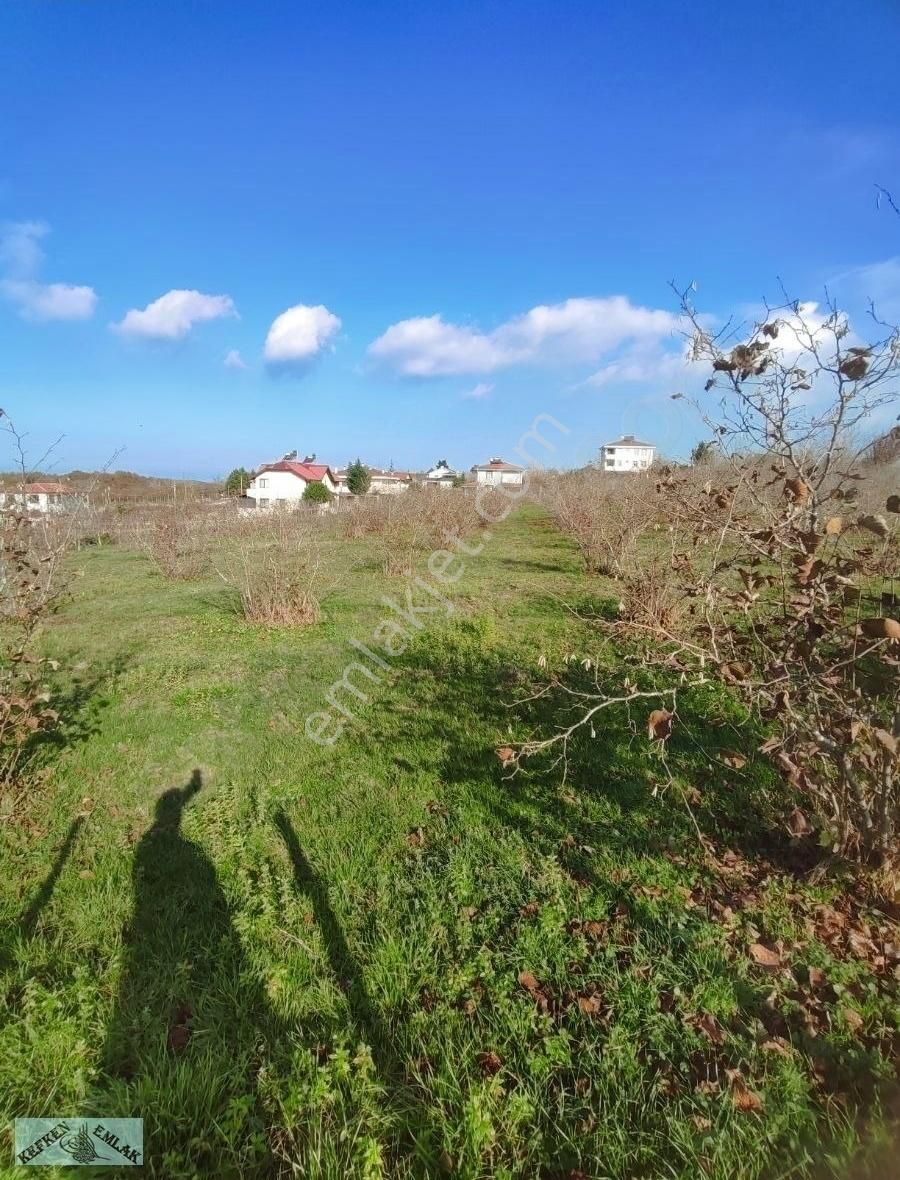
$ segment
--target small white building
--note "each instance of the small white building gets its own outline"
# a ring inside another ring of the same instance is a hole
[[[655,445],[637,439],[632,435],[625,435],[615,442],[604,444],[600,449],[600,465],[602,470],[616,472],[634,472],[648,469],[654,461],[656,450]]]
[[[337,480],[328,465],[290,460],[281,461],[263,465],[248,486],[246,494],[260,509],[297,507],[308,485],[317,482],[322,483],[332,495],[337,492]]]
[[[472,470],[478,484],[495,485],[505,484],[516,485],[523,485],[525,472],[524,468],[507,462],[501,458],[495,457],[490,459],[488,463],[473,466]]]
[[[445,459],[441,459],[427,472],[423,481],[423,487],[436,487],[444,489],[452,488],[459,479],[460,473],[450,467]]]
[[[27,512],[48,513],[75,512],[87,503],[86,497],[74,491],[66,485],[58,482],[31,482],[16,490],[0,491],[0,509],[16,507]]]

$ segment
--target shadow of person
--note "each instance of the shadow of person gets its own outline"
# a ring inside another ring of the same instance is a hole
[[[435,1171],[416,1155],[428,1142],[439,1138],[437,1130],[429,1124],[427,1112],[409,1082],[408,1069],[396,1039],[372,1002],[361,967],[349,947],[339,921],[330,902],[326,885],[312,867],[305,854],[291,822],[281,809],[272,818],[283,839],[293,867],[295,889],[309,898],[331,969],[346,998],[349,1015],[357,1036],[369,1046],[374,1064],[396,1121],[397,1139],[394,1150],[403,1157],[410,1176],[431,1176]]]
[[[13,962],[16,957],[16,945],[19,940],[26,941],[32,938],[37,930],[42,911],[51,899],[58,880],[74,845],[85,817],[79,815],[71,821],[64,841],[57,851],[50,870],[22,916],[17,927],[9,926],[0,936],[0,972],[5,971]]]
[[[115,1009],[107,1030],[103,1071],[90,1101],[97,1114],[144,1117],[144,1139],[148,1162],[156,1174],[261,1175],[270,1161],[257,1094],[257,1075],[275,1026],[263,989],[244,959],[242,946],[214,868],[204,851],[181,830],[184,810],[203,785],[197,769],[184,787],[168,790],[157,801],[154,821],[136,848],[133,871],[134,909],[125,933],[125,956]]]

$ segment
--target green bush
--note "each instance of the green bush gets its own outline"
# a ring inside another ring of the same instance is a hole
[[[332,495],[324,484],[320,482],[309,482],[303,492],[303,500],[310,503],[323,504],[329,503],[332,499]]]

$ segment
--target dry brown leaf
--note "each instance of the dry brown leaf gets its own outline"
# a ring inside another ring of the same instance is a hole
[[[788,828],[792,835],[798,838],[810,835],[813,831],[813,828],[806,816],[799,808],[794,808],[788,819]]]
[[[809,985],[813,988],[818,988],[823,986],[826,981],[826,976],[824,971],[815,967],[810,967],[808,970]]]
[[[669,710],[659,709],[651,712],[648,718],[648,739],[663,741],[667,740],[672,731],[673,715]]]
[[[502,1061],[499,1055],[493,1051],[479,1052],[477,1056],[478,1063],[482,1071],[485,1076],[494,1076],[502,1067]]]
[[[762,1043],[761,1047],[764,1051],[775,1053],[787,1057],[791,1056],[792,1050],[789,1044],[784,1038],[777,1037],[767,1040]]]
[[[843,1007],[841,1011],[843,1019],[848,1028],[854,1035],[859,1033],[864,1028],[864,1019],[857,1011],[848,1007]]]
[[[851,380],[858,380],[865,376],[866,372],[868,371],[869,363],[865,355],[858,353],[845,358],[839,365],[839,372],[844,376]]]
[[[746,1113],[757,1113],[761,1111],[763,1106],[762,1098],[747,1087],[740,1070],[735,1069],[725,1071],[731,1084],[732,1101],[736,1110]]]
[[[892,755],[896,756],[898,749],[898,741],[891,733],[881,728],[874,729],[874,737],[879,744]]]
[[[518,981],[520,985],[528,991],[532,993],[540,990],[540,985],[534,974],[528,971],[521,971],[518,976]]]
[[[871,638],[886,638],[894,640],[900,639],[900,622],[892,618],[881,617],[862,620],[859,625],[863,634]]]
[[[425,841],[425,837],[423,829],[420,827],[408,833],[406,838],[409,845],[413,847],[420,847],[424,845]]]
[[[578,996],[578,1004],[580,1011],[586,1015],[598,1015],[602,1010],[602,1000],[600,996],[596,994]]]
[[[735,769],[741,769],[747,764],[747,758],[743,755],[736,751],[730,750],[722,751],[721,760],[725,765]]]
[[[780,955],[776,952],[759,943],[754,943],[749,948],[749,954],[757,965],[769,970],[776,970],[780,968],[782,964]]]
[[[536,916],[540,910],[540,906],[538,902],[532,901],[521,907],[520,912],[520,916],[524,918],[530,918]]]
[[[496,749],[495,753],[502,766],[506,767],[515,761],[516,752],[514,748],[508,746],[504,746]]]
[[[833,516],[828,519],[825,524],[825,534],[832,536],[840,536],[843,531],[844,525],[842,516]]]
[[[725,1038],[725,1034],[721,1025],[715,1016],[707,1012],[703,1012],[696,1017],[692,1022],[707,1038],[712,1043],[718,1045],[722,1044]]]
[[[785,481],[785,492],[789,499],[796,503],[805,503],[809,497],[810,491],[809,487],[800,477],[789,479]]]
[[[692,1115],[692,1121],[697,1131],[702,1133],[711,1129],[713,1123],[707,1117],[695,1114],[696,1115]]]

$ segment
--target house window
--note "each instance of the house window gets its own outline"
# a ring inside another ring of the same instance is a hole
[[[267,488],[268,484],[267,478],[260,478],[258,481],[259,488],[262,489]]]
[[[260,498],[258,502],[260,507],[268,507],[270,502],[268,498]]]
[[[279,498],[275,500],[276,505],[282,505],[286,504],[287,500],[283,498]]]
[[[38,494],[27,494],[27,502],[38,504],[40,498]]]

